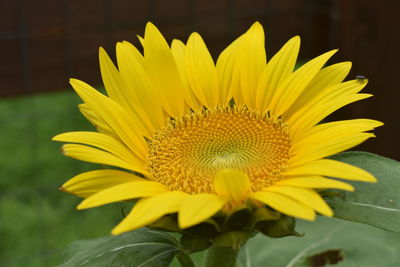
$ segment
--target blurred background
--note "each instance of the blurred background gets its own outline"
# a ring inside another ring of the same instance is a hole
[[[59,150],[60,145],[49,141],[55,134],[67,131],[91,129],[78,112],[77,105],[81,101],[73,94],[68,82],[69,77],[78,78],[95,86],[101,84],[97,55],[99,46],[103,46],[113,58],[116,41],[127,40],[139,46],[136,34],[143,35],[145,23],[150,20],[159,28],[169,42],[174,38],[186,40],[192,30],[202,34],[214,58],[233,40],[257,20],[263,25],[266,33],[267,55],[269,59],[291,36],[298,35],[302,37],[300,60],[307,60],[335,47],[341,49],[329,63],[349,60],[354,63],[349,79],[361,74],[371,80],[364,92],[373,93],[375,97],[351,105],[335,113],[331,119],[372,118],[385,122],[385,126],[376,130],[377,137],[356,148],[400,160],[400,138],[398,68],[400,57],[399,48],[400,0],[264,0],[168,0],[43,0],[39,1],[19,0],[0,0],[0,128],[0,266],[53,266],[60,262],[61,252],[71,241],[106,235],[128,209],[121,204],[80,212],[73,210],[79,200],[56,189],[71,176],[96,167],[63,157]]]

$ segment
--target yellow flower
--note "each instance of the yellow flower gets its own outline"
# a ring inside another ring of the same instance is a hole
[[[374,135],[367,132],[383,124],[375,120],[358,119],[321,123],[329,114],[346,105],[372,95],[359,93],[366,84],[356,79],[343,82],[351,67],[350,61],[323,67],[336,50],[332,50],[315,58],[294,70],[300,45],[300,37],[291,38],[267,63],[262,25],[256,23],[222,52],[215,64],[205,44],[198,33],[191,34],[186,44],[174,39],[170,47],[154,24],[147,23],[144,38],[140,38],[144,49],[144,56],[129,42],[121,42],[116,45],[117,69],[104,50],[100,48],[100,61],[101,73],[108,96],[103,95],[82,81],[72,79],[70,83],[85,103],[80,105],[81,112],[97,128],[97,132],[71,132],[58,135],[52,140],[67,142],[63,147],[63,154],[76,159],[116,167],[87,172],[77,175],[63,185],[61,189],[84,198],[77,209],[90,208],[118,201],[137,200],[131,212],[113,230],[114,235],[151,224],[168,214],[177,214],[179,228],[187,228],[205,221],[218,213],[227,215],[245,206],[260,207],[267,206],[283,214],[314,221],[316,212],[326,216],[332,216],[332,211],[315,189],[335,188],[352,191],[352,186],[336,179],[330,179],[325,176],[359,181],[376,182],[372,175],[358,168],[326,157],[356,146]]]

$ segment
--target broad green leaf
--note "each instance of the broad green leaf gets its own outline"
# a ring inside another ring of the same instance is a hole
[[[117,266],[120,267],[129,267],[133,266],[138,267],[160,267],[169,266],[175,255],[182,252],[177,240],[166,233],[151,230],[143,228],[138,230],[116,236],[108,236],[90,240],[77,241],[71,244],[66,250],[67,258],[59,267],[81,266],[86,267],[92,266],[99,267]]]
[[[245,247],[242,248],[239,258],[240,267],[306,267],[319,266],[356,267],[360,266],[365,267],[396,267],[400,261],[400,235],[366,225],[349,222],[333,218],[321,217],[315,222],[298,221],[297,231],[306,235],[303,237],[288,237],[276,239],[266,237],[260,234],[249,240]],[[337,261],[336,265],[319,261],[320,265],[315,265],[316,261],[323,259],[322,255],[328,255],[331,254],[331,259]],[[314,265],[310,263],[314,261]]]
[[[355,192],[341,192],[336,195],[334,194],[326,199],[328,203],[334,211],[334,216],[341,219],[363,223],[371,225],[395,232],[400,233],[400,162],[370,153],[364,152],[346,152],[334,156],[333,159],[348,163],[361,168],[373,174],[377,179],[378,183],[354,182],[349,182],[356,188]]]

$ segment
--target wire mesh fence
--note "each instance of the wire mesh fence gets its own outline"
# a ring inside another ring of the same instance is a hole
[[[153,0],[132,1],[126,0],[91,0],[81,1],[67,0],[49,1],[8,0],[0,2],[0,46],[2,50],[2,63],[0,67],[0,78],[1,82],[0,97],[68,89],[68,77],[77,77],[93,85],[100,84],[101,80],[98,68],[97,52],[99,46],[103,46],[114,57],[114,46],[117,41],[126,40],[140,47],[136,34],[142,35],[146,21],[152,21],[157,25],[169,41],[176,38],[185,40],[192,31],[199,31],[205,39],[214,57],[231,41],[245,30],[256,20],[260,21],[265,27],[267,39],[267,52],[268,58],[288,39],[298,33],[302,38],[301,58],[306,59],[333,48],[341,48],[334,60],[353,60],[353,71],[350,76],[362,75],[370,77],[369,92],[379,92],[373,100],[358,104],[338,114],[342,117],[345,113],[351,116],[368,116],[383,120],[397,120],[395,108],[397,102],[398,90],[393,90],[393,83],[397,74],[396,67],[400,58],[396,44],[400,41],[396,30],[400,22],[396,12],[400,9],[400,2],[388,0],[383,1],[307,0],[271,0],[267,1],[223,0],[219,1],[205,0],[173,0],[169,1]],[[398,124],[389,124],[378,130],[378,134],[385,136],[384,141],[389,139],[395,145],[385,148],[380,138],[365,148],[391,157],[400,158],[400,142],[397,137],[400,131]]]
[[[127,40],[139,45],[135,35],[143,33],[144,24],[148,21],[152,21],[160,28],[167,38],[175,38],[186,39],[191,32],[196,30],[202,33],[214,55],[223,48],[226,43],[242,32],[255,20],[261,21],[271,33],[277,43],[273,48],[279,47],[283,41],[291,35],[302,33],[313,36],[313,40],[333,40],[333,37],[325,38],[332,33],[320,28],[335,22],[331,15],[332,1],[241,1],[237,0],[209,1],[184,0],[162,1],[153,0],[141,1],[118,0],[82,1],[60,0],[56,1],[44,0],[39,2],[19,0],[17,1],[3,1],[0,33],[1,46],[4,52],[0,75],[3,85],[0,96],[23,94],[42,91],[60,90],[67,87],[67,77],[77,75],[95,83],[100,81],[97,69],[97,51],[100,44],[111,51],[116,41]],[[310,48],[306,48],[307,54],[310,54]],[[322,46],[330,45],[326,43]]]

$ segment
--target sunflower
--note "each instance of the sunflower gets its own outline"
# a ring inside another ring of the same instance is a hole
[[[244,207],[266,207],[284,215],[313,221],[317,213],[332,217],[333,212],[320,195],[319,191],[330,188],[352,191],[353,186],[334,178],[370,182],[376,181],[372,175],[361,169],[326,157],[351,148],[374,136],[370,131],[383,123],[368,119],[356,119],[321,123],[327,116],[343,106],[372,96],[359,93],[367,83],[356,80],[343,81],[352,67],[349,61],[323,67],[337,50],[328,51],[295,69],[300,43],[299,36],[291,38],[267,63],[263,27],[256,22],[220,54],[216,65],[199,33],[192,33],[186,44],[174,39],[170,47],[156,27],[149,22],[146,26],[144,37],[140,39],[144,53],[125,40],[116,44],[117,68],[102,48],[99,52],[101,74],[108,97],[82,81],[71,79],[71,84],[84,103],[79,106],[82,113],[96,128],[96,132],[69,132],[55,136],[52,140],[67,142],[61,149],[65,155],[74,159],[106,165],[110,168],[86,172],[73,177],[62,186],[62,190],[84,198],[77,209],[85,209],[120,201],[136,200],[132,210],[113,230],[114,235],[152,224],[163,217],[174,213],[180,229],[191,227],[217,216],[227,216]]]

